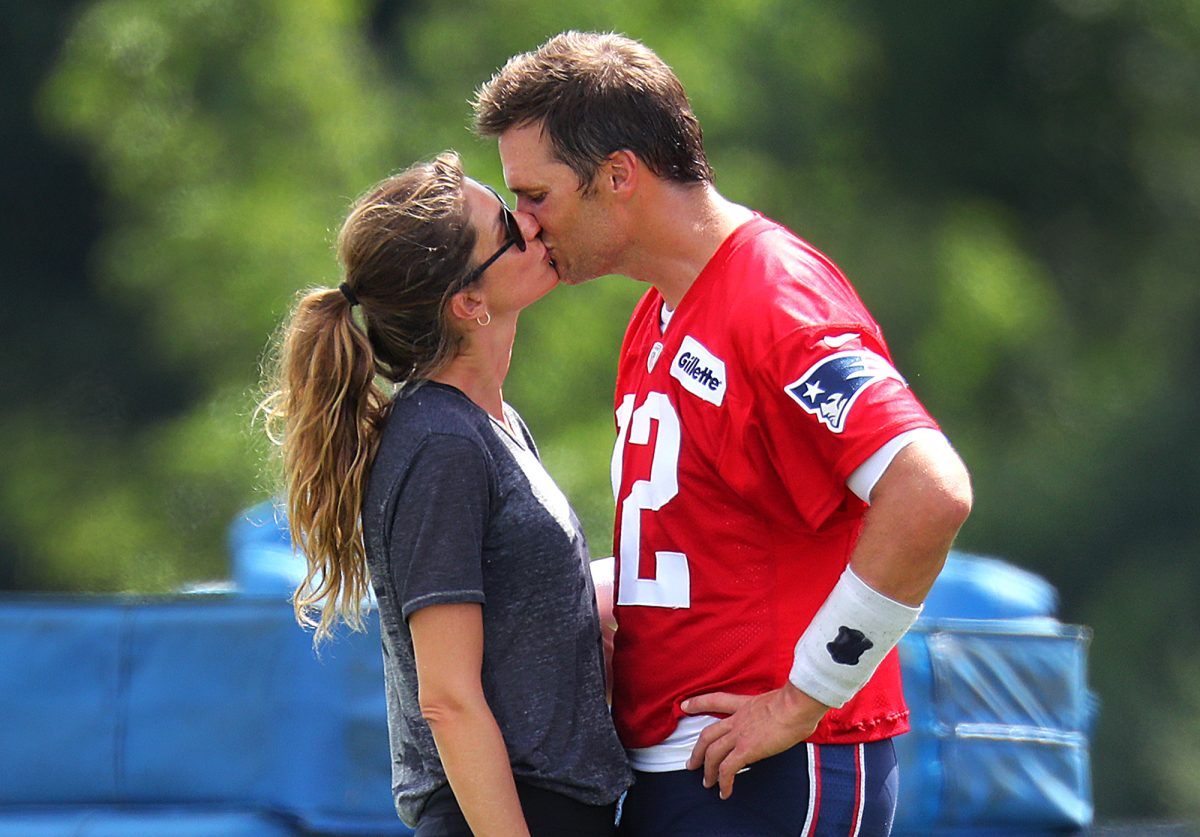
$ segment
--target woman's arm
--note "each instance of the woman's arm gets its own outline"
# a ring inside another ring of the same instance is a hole
[[[520,806],[505,744],[482,689],[481,672],[483,649],[482,607],[477,603],[435,605],[415,611],[409,619],[416,661],[420,709],[431,729],[443,765],[455,797],[475,835],[521,836],[529,834]]]

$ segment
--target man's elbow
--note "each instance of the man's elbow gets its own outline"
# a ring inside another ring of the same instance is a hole
[[[955,456],[951,462],[944,463],[940,474],[936,505],[936,515],[942,527],[953,537],[969,517],[973,506],[973,493],[969,473],[962,461]]]

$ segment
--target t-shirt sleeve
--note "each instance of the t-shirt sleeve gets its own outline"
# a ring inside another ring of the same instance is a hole
[[[847,500],[849,476],[877,450],[900,433],[920,427],[938,428],[893,364],[885,346],[868,331],[836,328],[827,330],[798,330],[776,344],[757,367],[757,385],[761,402],[758,420],[760,432],[780,478],[798,511],[811,526],[818,527]]]
[[[417,610],[435,604],[472,602],[483,603],[483,547],[491,503],[493,479],[489,456],[481,446],[462,436],[439,434],[430,437],[417,451],[399,487],[391,529],[389,556],[391,574],[404,619]]]

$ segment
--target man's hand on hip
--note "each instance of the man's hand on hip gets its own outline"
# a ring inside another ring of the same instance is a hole
[[[779,689],[755,696],[720,693],[710,693],[685,700],[682,705],[685,712],[694,715],[728,714],[726,718],[715,722],[704,729],[687,763],[688,770],[704,767],[703,785],[707,788],[719,783],[721,799],[726,799],[731,795],[735,775],[749,764],[782,752],[809,737],[829,708],[788,683]]]

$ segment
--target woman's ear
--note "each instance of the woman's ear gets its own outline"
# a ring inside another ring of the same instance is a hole
[[[486,305],[481,294],[476,289],[467,289],[454,294],[449,301],[449,310],[452,317],[457,320],[462,321],[476,320],[484,315]]]

